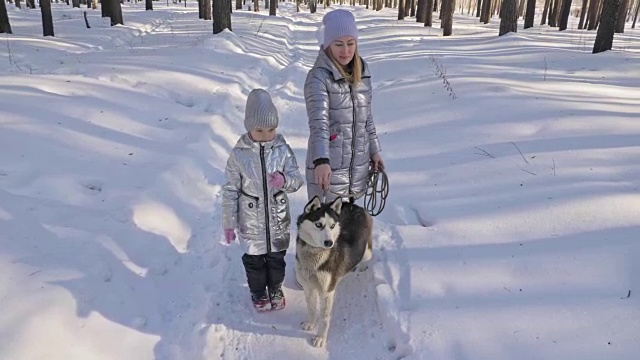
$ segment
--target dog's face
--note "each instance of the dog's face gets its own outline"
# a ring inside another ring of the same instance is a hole
[[[310,246],[320,248],[332,248],[339,237],[340,231],[340,226],[339,219],[342,203],[340,197],[329,204],[322,204],[316,195],[305,207],[303,214],[299,216],[298,225],[298,237],[304,241]]]

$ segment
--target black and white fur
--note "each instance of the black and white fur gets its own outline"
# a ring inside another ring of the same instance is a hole
[[[339,198],[328,204],[322,204],[317,195],[305,207],[297,222],[298,233],[296,241],[296,278],[304,290],[308,312],[306,321],[302,323],[302,328],[307,331],[318,329],[317,334],[312,340],[313,346],[320,347],[326,345],[336,287],[345,275],[355,269],[362,271],[366,270],[368,261],[372,258],[372,218],[362,207],[343,201]]]

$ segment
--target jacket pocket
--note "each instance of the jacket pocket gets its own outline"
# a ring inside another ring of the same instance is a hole
[[[240,233],[245,234],[250,234],[255,235],[260,233],[261,228],[258,209],[259,202],[259,198],[248,194],[241,190],[238,202],[238,209],[239,217],[238,225]]]
[[[343,142],[343,135],[341,129],[339,125],[330,127],[330,136],[329,147],[330,165],[332,170],[334,170],[342,168]]]
[[[289,202],[287,194],[283,191],[279,191],[273,195],[274,197],[274,206],[275,212],[276,228],[278,232],[283,232],[289,230],[291,222],[289,210]]]

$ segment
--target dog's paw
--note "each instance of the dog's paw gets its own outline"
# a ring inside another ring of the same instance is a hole
[[[316,336],[311,339],[311,342],[314,347],[322,347],[324,346],[326,342],[326,338],[324,338],[320,336]]]
[[[311,322],[304,322],[301,324],[301,328],[306,331],[310,331],[314,329],[315,328],[315,324]]]

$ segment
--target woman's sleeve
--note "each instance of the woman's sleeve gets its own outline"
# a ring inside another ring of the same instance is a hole
[[[330,106],[328,89],[324,81],[320,78],[316,72],[310,71],[307,76],[304,88],[304,93],[310,131],[310,139],[308,151],[310,154],[310,160],[314,162],[319,159],[329,159],[329,110]]]

